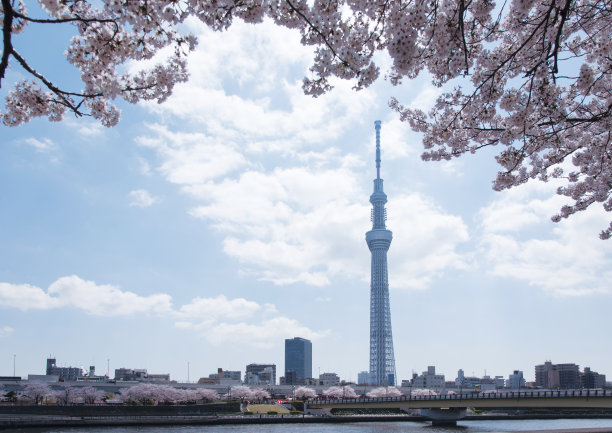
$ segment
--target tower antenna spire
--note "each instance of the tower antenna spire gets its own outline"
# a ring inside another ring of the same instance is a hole
[[[375,123],[376,139],[376,163],[377,175],[377,179],[380,179],[380,166],[381,162],[380,153],[380,137],[381,121],[376,119]]]

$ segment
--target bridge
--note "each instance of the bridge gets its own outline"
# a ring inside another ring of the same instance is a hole
[[[411,395],[396,397],[342,399],[311,400],[305,404],[305,411],[314,414],[330,413],[331,409],[383,409],[420,410],[422,415],[430,419],[434,425],[441,424],[453,424],[465,416],[467,408],[505,409],[520,408],[577,409],[590,409],[597,408],[612,409],[612,390],[592,389],[564,390],[497,392],[475,392],[439,395]]]

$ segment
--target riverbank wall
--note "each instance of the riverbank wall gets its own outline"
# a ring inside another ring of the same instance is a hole
[[[240,402],[218,402],[218,403],[183,405],[132,406],[130,405],[68,405],[64,406],[58,405],[0,405],[0,415],[59,415],[69,417],[89,417],[112,416],[193,416],[227,414],[231,414],[240,413]]]
[[[240,415],[240,404],[237,402],[202,405],[168,406],[8,406],[14,409],[6,411],[7,407],[0,406],[0,430],[24,428],[81,427],[191,425],[291,424],[379,422],[427,422],[425,417],[413,415],[361,415],[315,416],[299,414],[283,415]],[[493,420],[560,419],[612,418],[612,415],[592,414],[480,414],[467,416],[461,420]],[[230,414],[230,407],[234,413]]]

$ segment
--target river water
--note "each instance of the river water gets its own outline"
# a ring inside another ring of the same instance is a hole
[[[433,427],[427,422],[377,422],[334,424],[299,424],[230,425],[212,426],[177,426],[105,427],[36,428],[3,430],[3,433],[170,433],[228,433],[232,432],[247,433],[463,433],[490,432],[494,433],[542,430],[555,431],[566,429],[607,428],[612,432],[612,419],[561,419],[557,420],[510,420],[480,421],[459,421],[456,427]]]

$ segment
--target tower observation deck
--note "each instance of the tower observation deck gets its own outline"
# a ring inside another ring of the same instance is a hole
[[[385,205],[387,201],[387,197],[383,190],[383,181],[380,177],[380,135],[381,121],[375,121],[376,139],[376,178],[374,182],[374,191],[369,200],[373,206],[371,215],[372,229],[366,233],[366,241],[371,252],[370,318],[370,380],[377,385],[395,385],[396,376],[391,321],[388,278],[387,255],[392,239],[392,232],[386,229],[386,212]]]

